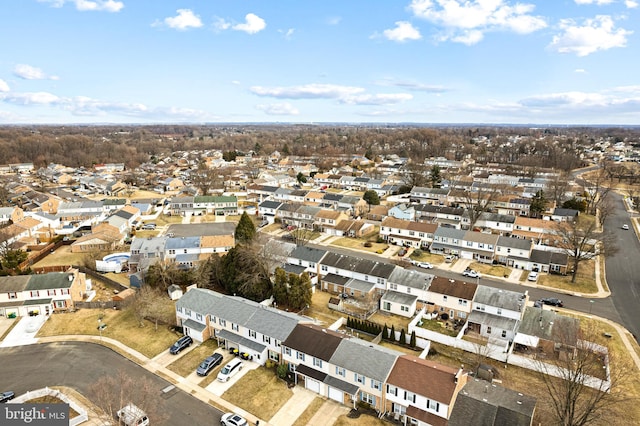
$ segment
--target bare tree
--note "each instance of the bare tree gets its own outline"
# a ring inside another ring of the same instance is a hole
[[[118,374],[105,375],[99,378],[90,388],[90,393],[92,401],[104,412],[105,418],[102,420],[104,425],[112,424],[112,419],[117,419],[117,411],[128,404],[132,403],[146,413],[150,420],[150,424],[160,424],[167,419],[167,415],[161,411],[161,389],[146,378],[134,377],[130,376],[123,372],[116,373]],[[119,420],[118,424],[122,424]]]
[[[547,192],[549,196],[555,203],[556,207],[561,206],[567,197],[566,195],[569,185],[569,173],[565,171],[558,171],[548,183],[548,188]]]
[[[145,320],[149,320],[155,323],[155,330],[158,330],[158,323],[167,323],[171,324],[175,323],[175,306],[166,293],[158,289],[147,286],[142,286],[136,293],[134,300],[130,307],[140,326],[143,327]]]
[[[598,214],[597,216],[600,226],[604,226],[605,221],[609,217],[614,213],[616,208],[614,203],[608,193],[606,193],[601,201],[599,205]]]
[[[482,214],[490,210],[494,202],[501,193],[499,185],[492,185],[488,186],[481,186],[474,191],[468,189],[464,191],[461,200],[461,202],[465,208],[469,217],[470,225],[469,225],[472,230],[477,221]]]
[[[608,173],[603,166],[593,173],[589,174],[588,178],[589,186],[585,188],[584,193],[585,199],[587,202],[587,212],[592,215],[595,215],[600,205],[606,197],[611,188],[606,185],[608,177]]]
[[[544,358],[539,358],[534,361],[538,375],[546,391],[543,396],[545,404],[551,411],[555,419],[555,423],[565,426],[584,426],[595,423],[602,424],[603,419],[612,415],[610,411],[613,407],[629,401],[631,398],[626,388],[631,378],[632,367],[621,359],[616,358],[602,343],[602,338],[592,326],[582,327],[576,321],[573,326],[555,327],[554,331],[555,351]]]
[[[607,232],[601,233],[597,232],[599,227],[596,221],[579,216],[573,222],[561,222],[556,225],[554,230],[557,236],[556,241],[556,245],[562,249],[568,256],[573,265],[572,278],[571,282],[574,283],[576,279],[580,263],[584,261],[594,259],[601,251],[605,250],[609,254],[613,253],[616,249],[614,236]]]
[[[410,189],[414,187],[422,187],[427,186],[428,182],[428,172],[426,167],[423,163],[412,162],[407,164],[406,169],[402,177],[403,183],[406,187]]]

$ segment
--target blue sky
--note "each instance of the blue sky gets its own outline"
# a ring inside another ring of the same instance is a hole
[[[0,124],[54,123],[357,122],[597,124],[640,124],[640,0],[361,0],[271,1],[209,0],[15,0],[0,13]]]

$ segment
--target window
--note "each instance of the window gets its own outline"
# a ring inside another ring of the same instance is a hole
[[[212,315],[210,315],[210,322],[213,324],[215,324],[216,320],[216,317]]]
[[[336,367],[336,374],[337,374],[344,377],[346,376],[346,372],[344,368],[337,366]]]
[[[322,368],[322,360],[314,357],[313,360],[313,365],[317,367]]]
[[[391,303],[389,302],[384,302],[383,305],[383,310],[390,311],[391,309]]]
[[[502,315],[502,310],[501,308],[497,308],[497,313],[498,315]]]
[[[437,411],[439,410],[439,403],[435,401],[429,400],[427,400],[427,408],[432,410]]]
[[[458,304],[462,306],[467,306],[468,302],[466,301],[468,300],[458,299]]]
[[[491,326],[487,326],[487,334],[491,334]]]
[[[198,313],[196,315],[196,319],[200,321],[202,320],[202,315]]]
[[[170,249],[169,252],[169,254],[173,255],[174,253],[175,255],[175,249]]]
[[[226,327],[226,320],[222,319],[221,317],[219,320],[220,325],[224,327]]]
[[[50,296],[55,296],[56,292],[54,288],[53,290],[47,290],[47,295]]]
[[[61,294],[64,295],[68,295],[70,294],[70,290],[68,289],[61,289]]]
[[[485,311],[485,309],[484,305],[476,305],[476,309],[481,311]]]
[[[409,312],[409,307],[404,305],[401,305],[401,311],[405,312]]]
[[[232,323],[231,326],[232,330],[235,331],[239,331],[239,326],[238,324]]]
[[[416,400],[416,396],[414,393],[407,391],[405,391],[404,399],[407,401],[414,402],[414,404]]]
[[[31,297],[38,297],[39,295],[39,291],[35,290],[37,291],[31,291],[30,294]]]
[[[271,342],[270,337],[268,336],[264,336],[263,334],[263,342],[268,343],[266,344],[270,344]]]
[[[373,379],[371,379],[371,388],[378,390],[381,390],[381,382]]]
[[[305,361],[305,354],[298,351],[296,357],[298,360]]]
[[[469,247],[472,247],[473,245],[474,244],[470,241],[467,241],[466,245]]]
[[[445,294],[443,297],[443,301],[446,302],[447,302],[447,297]]]
[[[375,398],[374,396],[364,392],[361,392],[361,399],[362,401],[371,405],[375,405]]]
[[[393,290],[397,290],[397,284],[393,283],[390,283],[389,286],[390,289]]]
[[[365,377],[361,375],[357,374],[359,373],[354,373],[354,380],[359,383],[364,384],[365,382]]]
[[[66,306],[66,305],[65,301],[55,301],[54,304],[55,308],[65,308]]]
[[[248,333],[249,337],[254,338],[256,338],[256,332],[252,330],[249,330]]]
[[[505,338],[506,338],[507,333],[506,330],[503,330],[501,334],[502,337]]]
[[[275,346],[278,348],[281,346],[280,341],[276,340],[275,341]]]
[[[11,299],[16,299],[17,297],[17,293],[15,292],[12,292],[8,293],[8,298]]]
[[[324,265],[321,266],[321,271],[326,272],[328,271],[328,267]]]
[[[397,396],[397,387],[388,384],[387,387],[387,393],[390,394]]]
[[[462,312],[458,312],[458,314],[459,318],[463,318],[462,319],[466,318],[466,313],[461,311]]]
[[[364,281],[368,281],[369,280],[369,276],[367,275],[365,275],[364,280]]]
[[[287,347],[285,347],[284,350],[285,355],[286,355],[290,356],[291,354],[291,348]]]
[[[385,279],[383,278],[377,278],[377,284],[379,284],[384,285],[385,283]]]

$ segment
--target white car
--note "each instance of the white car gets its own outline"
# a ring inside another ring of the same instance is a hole
[[[482,276],[477,271],[470,269],[465,269],[467,270],[463,271],[462,275],[465,276],[472,278],[479,278]]]
[[[219,373],[218,372],[217,380],[221,382],[226,382],[234,375],[243,368],[243,363],[239,358],[235,358],[223,367]]]
[[[536,281],[538,277],[538,272],[533,271],[531,272],[530,272],[527,279],[529,280],[527,281]]]
[[[221,421],[221,425],[226,426],[248,426],[248,421],[239,415],[234,413],[227,413],[222,416]]]
[[[433,265],[431,263],[427,262],[417,262],[416,265],[417,266],[421,268],[430,269],[434,268],[433,267]]]
[[[622,227],[623,230],[629,230],[629,225],[627,224],[623,224]]]

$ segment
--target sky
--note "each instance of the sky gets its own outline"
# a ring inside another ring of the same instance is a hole
[[[255,0],[14,0],[3,3],[0,15],[0,124],[181,123],[429,123],[640,125],[640,0]]]

